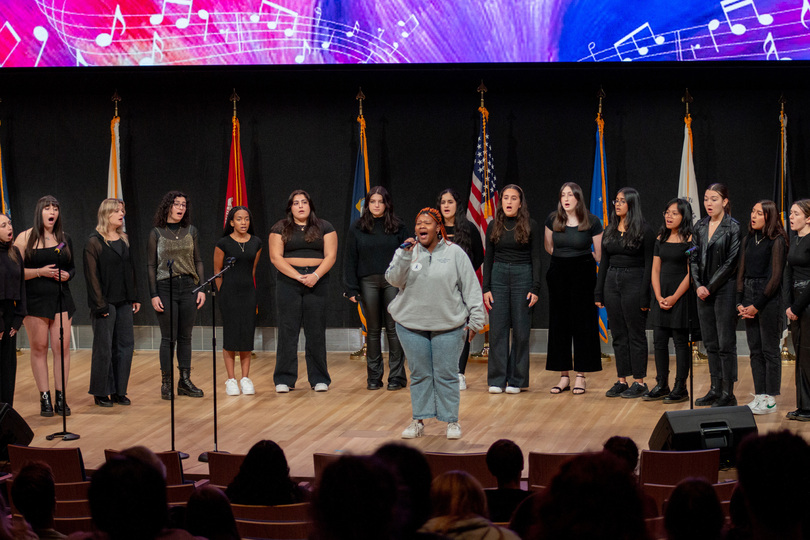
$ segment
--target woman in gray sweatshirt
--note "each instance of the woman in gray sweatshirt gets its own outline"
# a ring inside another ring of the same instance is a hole
[[[424,432],[423,419],[434,418],[448,423],[446,434],[448,439],[457,439],[461,437],[458,415],[460,397],[457,372],[457,361],[466,340],[470,340],[487,324],[481,290],[470,260],[461,248],[446,240],[441,214],[434,208],[423,208],[416,217],[416,239],[408,238],[409,246],[397,250],[386,272],[386,280],[399,289],[397,296],[389,305],[388,309],[396,323],[397,334],[406,355],[411,372],[411,395],[413,420],[401,435],[406,439],[421,437]]]

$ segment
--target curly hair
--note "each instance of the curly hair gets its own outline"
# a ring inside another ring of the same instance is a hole
[[[191,202],[188,196],[184,193],[176,189],[165,194],[162,198],[159,204],[153,220],[153,226],[160,228],[167,226],[167,218],[176,198],[186,198],[186,210],[179,223],[182,228],[188,227],[190,222],[191,206]]]

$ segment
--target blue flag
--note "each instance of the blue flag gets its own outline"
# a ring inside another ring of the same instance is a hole
[[[359,131],[360,137],[354,178],[351,213],[351,222],[355,221],[361,217],[363,207],[366,195],[369,189],[369,173],[367,149],[366,134],[366,123],[364,117],[360,115],[357,120],[359,125]]]
[[[604,132],[604,121],[599,113],[597,117],[596,146],[590,202],[590,212],[596,216],[601,220],[603,228],[608,224],[608,207],[606,198],[608,191],[606,167],[603,136]],[[605,308],[599,308],[599,330],[602,341],[608,343],[607,328],[607,314]],[[597,271],[599,266],[597,262]]]

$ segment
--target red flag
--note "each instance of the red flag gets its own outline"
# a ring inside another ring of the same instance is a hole
[[[238,118],[234,115],[232,119],[233,126],[232,133],[232,141],[230,149],[229,170],[224,221],[224,225],[227,224],[227,217],[230,210],[235,206],[247,206],[247,199],[244,169],[241,148],[241,143],[240,124]]]

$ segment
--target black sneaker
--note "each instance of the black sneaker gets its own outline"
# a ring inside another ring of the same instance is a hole
[[[630,387],[620,394],[620,397],[630,399],[634,398],[638,398],[645,394],[648,390],[646,383],[642,383],[634,382]]]
[[[618,397],[624,392],[628,390],[628,384],[617,381],[606,393],[605,396],[609,398],[613,398]]]

